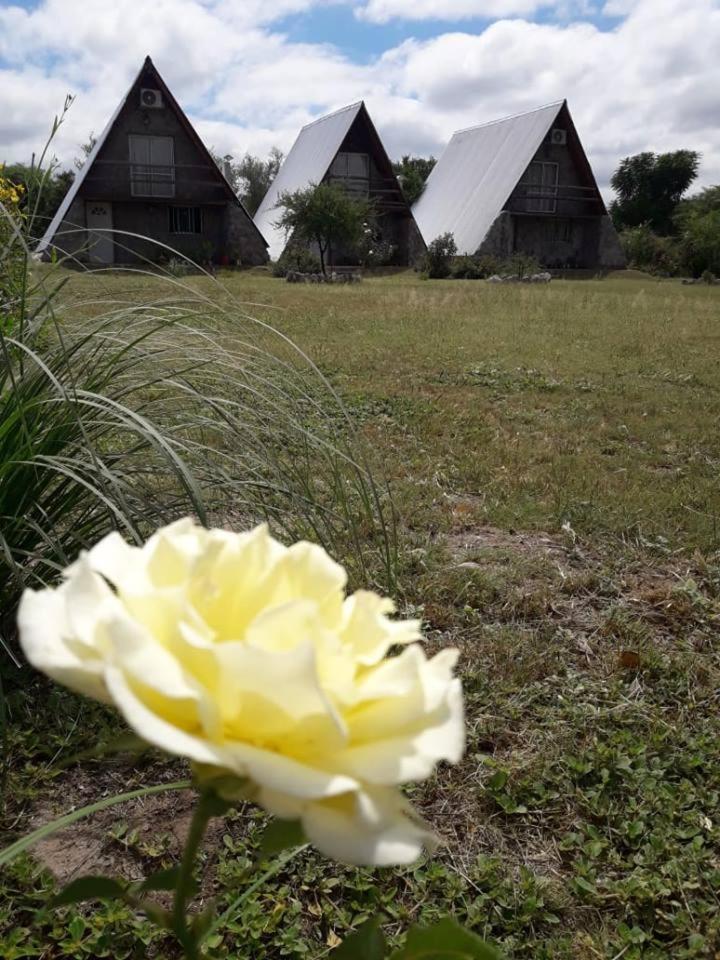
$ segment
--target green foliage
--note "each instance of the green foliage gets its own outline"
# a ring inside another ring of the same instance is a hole
[[[680,246],[674,238],[659,236],[646,223],[638,226],[626,229],[619,233],[619,238],[630,267],[646,271],[650,273],[665,276],[674,276],[679,272],[681,263],[682,253]]]
[[[694,277],[699,277],[704,274],[720,275],[720,207],[704,213],[698,213],[684,217],[680,241],[682,261],[685,269]]]
[[[275,855],[289,848],[298,846],[305,842],[305,838],[301,823],[297,821],[274,819],[267,826],[262,836],[260,844],[260,852],[263,857]]]
[[[359,260],[362,265],[370,268],[384,266],[391,263],[396,253],[396,246],[383,238],[381,230],[376,222],[369,220],[364,222],[361,236],[357,244],[357,251]]]
[[[234,161],[230,154],[222,158],[215,156],[216,162],[227,176],[233,188],[248,212],[252,217],[256,213],[270,186],[274,180],[282,164],[284,157],[283,153],[277,147],[273,147],[265,160],[247,153],[238,161]]]
[[[618,196],[611,206],[611,213],[616,226],[620,229],[648,224],[653,231],[661,235],[667,235],[673,231],[673,215],[684,194],[697,177],[701,155],[697,151],[679,150],[662,154],[646,152],[623,159],[611,179],[611,184]]]
[[[455,257],[452,262],[450,276],[454,279],[483,279],[487,276],[491,275],[497,271],[493,269],[487,274],[477,258],[468,256]]]
[[[362,924],[358,930],[352,932],[331,954],[333,960],[384,960],[387,953],[387,942],[380,926],[381,918],[375,917]]]
[[[393,163],[393,169],[400,183],[404,196],[409,204],[414,204],[423,193],[426,181],[437,162],[434,157],[424,158],[405,155],[400,160]]]
[[[720,210],[720,185],[715,185],[703,189],[697,193],[680,201],[675,211],[674,218],[677,229],[681,232],[687,219],[703,216],[714,211]]]
[[[266,880],[257,858],[265,820],[251,811],[232,813],[205,850],[209,881],[201,896],[215,898],[222,919],[204,941],[208,960],[250,956],[255,960],[327,958],[332,947],[379,913],[392,950],[400,947],[411,924],[431,925],[448,914],[498,946],[509,960],[571,960],[622,955],[623,960],[713,960],[717,950],[720,842],[716,813],[720,789],[717,634],[720,617],[720,497],[717,480],[720,439],[712,428],[717,406],[718,372],[714,346],[720,289],[627,277],[563,282],[547,289],[421,283],[412,273],[378,279],[354,289],[291,288],[259,273],[227,279],[238,299],[265,304],[258,316],[307,346],[342,392],[353,420],[377,447],[392,479],[405,542],[399,575],[403,613],[423,617],[432,647],[449,642],[461,645],[470,743],[466,763],[415,790],[413,798],[446,839],[435,858],[399,871],[350,869],[327,863],[307,849],[287,860]],[[127,790],[185,773],[141,763],[102,770],[93,760],[61,773],[60,762],[87,745],[87,732],[110,722],[102,707],[79,701],[43,682],[30,702],[10,693],[10,763],[6,828],[18,833],[34,814],[127,781]],[[173,959],[173,943],[125,904],[74,905],[37,915],[57,888],[37,863],[23,857],[0,870],[0,954],[4,957]],[[135,819],[125,832],[136,878],[166,866],[166,827],[150,812],[141,831]],[[158,303],[165,288],[153,277],[112,276],[103,288],[113,298]],[[95,298],[101,278],[71,275],[68,284]],[[233,340],[239,313],[230,310],[221,319],[222,338]],[[638,651],[636,666],[623,667],[622,651]],[[192,278],[208,295],[214,287],[207,278]],[[578,539],[560,530],[567,519]],[[119,844],[109,839],[102,857]]]
[[[309,274],[316,274],[321,272],[321,265],[319,257],[310,249],[302,244],[290,242],[286,246],[279,258],[271,264],[272,276],[283,278],[291,271]]]
[[[503,274],[508,274],[516,276],[520,278],[533,275],[541,271],[542,267],[537,258],[529,254],[518,252],[502,262],[500,272]]]
[[[21,209],[25,196],[25,191],[22,185],[18,186],[5,176],[5,169],[0,167],[0,331],[7,333],[15,326],[20,315],[26,269],[27,252],[24,241],[24,234],[26,219]]]
[[[421,265],[421,271],[428,277],[432,279],[440,279],[449,277],[451,273],[452,262],[457,253],[457,247],[453,235],[448,232],[434,239],[429,245]]]
[[[296,242],[316,243],[319,250],[321,269],[325,274],[326,254],[333,245],[355,249],[363,237],[364,224],[372,218],[373,207],[369,201],[352,197],[339,185],[328,183],[311,185],[306,189],[281,194],[276,206],[283,210],[275,224]]]
[[[70,170],[61,170],[51,165],[47,170],[40,170],[33,165],[16,163],[6,167],[3,172],[4,177],[23,188],[23,199],[21,207],[29,221],[28,232],[35,240],[42,235],[73,182],[75,174]]]

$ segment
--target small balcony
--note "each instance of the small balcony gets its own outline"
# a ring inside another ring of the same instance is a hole
[[[93,199],[110,201],[127,200],[173,200],[190,203],[223,203],[227,201],[227,192],[218,176],[218,170],[206,164],[141,164],[124,161],[96,160],[83,183],[82,194]]]

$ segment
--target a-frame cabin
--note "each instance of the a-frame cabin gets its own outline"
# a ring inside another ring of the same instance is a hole
[[[534,256],[547,268],[607,270],[625,267],[625,257],[565,100],[522,114],[456,132],[429,177],[423,193],[412,209],[426,243],[445,233],[452,232],[460,254],[489,254],[502,258],[518,253]]]
[[[341,185],[353,195],[371,199],[375,208],[380,239],[393,246],[392,265],[406,265],[414,261],[424,250],[424,243],[392,167],[391,162],[364,103],[360,101],[304,126],[256,213],[255,222],[267,241],[271,258],[276,259],[281,255],[288,241],[284,231],[275,225],[282,211],[277,205],[281,193],[302,190],[313,184],[333,182]],[[356,262],[352,251],[330,250],[328,263],[332,266],[351,265]]]
[[[267,244],[148,56],[131,86],[98,139],[39,244],[37,252],[47,257],[53,248],[62,256],[99,265],[124,264],[169,259],[174,249],[195,260],[257,265],[267,261]]]

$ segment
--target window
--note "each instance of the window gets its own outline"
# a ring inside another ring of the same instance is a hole
[[[131,195],[142,197],[175,197],[174,145],[172,137],[129,135],[129,143]]]
[[[202,232],[202,219],[200,207],[187,207],[171,206],[169,209],[169,233],[199,234]]]
[[[338,179],[342,181],[345,188],[351,193],[368,196],[369,190],[369,155],[362,153],[341,152],[337,154],[330,168],[330,179]]]
[[[572,238],[572,224],[570,220],[566,219],[551,219],[546,222],[547,232],[548,239],[552,242],[571,242]]]
[[[559,165],[553,162],[532,161],[529,166],[524,182],[526,189],[528,212],[549,213],[555,213],[557,200],[558,187]]]

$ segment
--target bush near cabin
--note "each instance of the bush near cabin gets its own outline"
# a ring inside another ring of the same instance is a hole
[[[13,326],[13,320],[22,291],[26,253],[21,234],[22,219],[21,206],[24,194],[23,187],[14,183],[2,175],[0,170],[0,326],[5,333]]]

